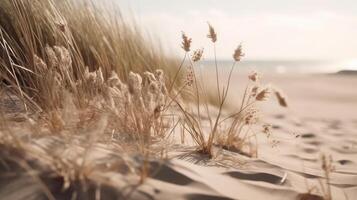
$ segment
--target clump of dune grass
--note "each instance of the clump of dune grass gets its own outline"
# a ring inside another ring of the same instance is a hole
[[[212,158],[213,154],[212,149],[215,144],[229,150],[233,150],[242,151],[244,146],[249,145],[250,149],[250,154],[257,155],[257,147],[254,151],[251,147],[251,140],[256,137],[257,132],[261,132],[269,137],[271,132],[270,125],[263,124],[261,131],[253,131],[253,127],[258,125],[259,119],[259,111],[257,104],[266,101],[274,91],[280,106],[287,107],[287,101],[285,95],[280,91],[268,85],[262,84],[260,80],[260,76],[257,72],[253,72],[248,77],[250,82],[245,89],[241,105],[238,110],[228,116],[223,117],[223,109],[226,103],[226,99],[229,91],[232,74],[237,63],[239,63],[244,55],[242,49],[242,45],[238,45],[232,56],[233,60],[232,65],[226,80],[220,80],[219,68],[216,57],[216,53],[217,33],[211,24],[208,24],[209,28],[209,32],[207,36],[211,41],[213,45],[215,61],[216,91],[216,96],[210,97],[207,91],[200,84],[198,78],[197,69],[195,69],[195,63],[201,59],[203,53],[203,49],[194,51],[191,58],[186,56],[190,50],[190,45],[193,40],[183,33],[183,47],[185,54],[182,63],[188,58],[188,66],[185,85],[191,87],[194,105],[193,108],[187,108],[183,104],[176,102],[183,116],[182,125],[186,131],[190,134],[193,139],[198,146],[198,152],[208,155]],[[209,100],[216,97],[215,103],[218,107],[218,112],[213,116],[209,108]],[[208,116],[209,129],[204,128],[205,121],[201,119],[201,115]]]
[[[160,51],[159,44],[149,40],[130,17],[125,17],[121,14],[117,5],[113,2],[102,3],[98,1],[72,0],[57,1],[47,0],[5,0],[0,3],[0,78],[7,92],[14,94],[22,101],[26,111],[25,120],[21,125],[27,129],[19,131],[30,131],[28,138],[32,137],[59,136],[61,140],[70,141],[79,134],[84,144],[85,152],[89,152],[95,145],[105,142],[118,145],[127,148],[127,153],[140,155],[142,165],[138,166],[141,184],[148,175],[148,159],[163,149],[155,145],[162,142],[170,124],[165,115],[168,92],[166,85],[171,76],[175,75],[177,80],[169,89],[175,89],[181,83],[182,70],[176,73],[177,62],[175,58],[168,57],[164,52]],[[5,132],[0,135],[5,138],[4,144],[18,141],[17,132],[10,125],[2,128]],[[79,168],[74,167],[80,174],[87,165],[84,160]],[[48,151],[46,156],[53,157],[53,153]],[[85,159],[87,153],[79,156]]]
[[[298,199],[301,200],[317,199],[318,200],[332,200],[331,185],[330,181],[331,175],[331,173],[335,171],[335,166],[332,165],[333,161],[332,156],[326,156],[326,154],[321,154],[321,169],[323,172],[323,178],[318,178],[319,188],[317,185],[309,186],[307,182],[305,182],[306,186],[308,187],[308,191],[306,193],[299,195]],[[319,193],[319,196],[312,193],[317,193],[315,192]]]
[[[78,91],[72,83],[78,80],[83,82],[86,70],[90,72],[101,69],[104,81],[108,79],[114,70],[122,80],[127,81],[130,71],[142,73],[146,71],[154,72],[158,67],[164,70],[169,79],[175,70],[177,60],[170,58],[160,50],[160,44],[149,40],[143,30],[139,29],[134,20],[129,16],[123,17],[117,4],[113,1],[99,2],[100,1],[70,0],[59,1],[47,0],[5,0],[0,2],[0,79],[5,82],[16,93],[23,99],[27,106],[35,110],[49,110],[61,107],[60,99],[47,93],[56,93],[54,79],[50,80],[48,84],[44,84],[46,77],[51,77],[56,72],[66,70],[66,74],[59,73],[67,79],[59,83],[72,92],[79,104],[83,103],[82,91]],[[66,63],[66,69],[57,69],[65,66],[56,64],[56,60],[50,59],[59,56],[63,56],[57,59],[70,59],[71,63]],[[39,57],[49,66],[49,70],[40,68],[41,63],[37,63]],[[56,46],[66,48],[65,55],[59,49],[47,50]],[[85,91],[90,88],[80,88]]]
[[[325,200],[332,200],[332,195],[331,191],[330,178],[331,174],[335,169],[333,165],[332,164],[333,161],[331,156],[328,157],[324,154],[322,154],[321,157],[321,169],[323,170],[324,174],[325,183],[323,183],[319,178],[319,181],[322,192],[324,199]]]
[[[150,174],[149,159],[158,158],[165,136],[171,125],[169,119],[165,114],[164,108],[168,93],[165,84],[165,78],[163,70],[157,70],[153,73],[147,71],[142,74],[130,72],[127,82],[122,81],[114,71],[108,80],[104,80],[101,70],[86,73],[83,81],[72,83],[79,88],[86,86],[92,89],[82,91],[86,101],[86,107],[77,105],[72,93],[62,86],[58,91],[63,103],[62,108],[31,116],[26,116],[24,121],[17,123],[4,119],[4,124],[0,128],[0,144],[7,148],[8,144],[18,144],[14,147],[22,151],[27,151],[41,162],[47,163],[51,168],[55,168],[53,173],[60,173],[59,176],[65,179],[65,185],[77,184],[76,182],[85,182],[92,178],[92,172],[105,171],[106,167],[94,164],[91,155],[100,144],[107,148],[111,147],[111,153],[117,153],[121,159],[125,154],[130,161],[137,157],[138,161],[131,161],[131,164],[124,163],[126,167],[131,168],[131,174],[140,177],[137,184],[143,183]],[[51,148],[46,148],[46,140],[59,142],[64,146]],[[33,144],[27,140],[27,138],[40,144],[42,150],[40,156]],[[37,58],[43,70],[47,70],[51,67],[46,65],[42,59]],[[52,49],[61,49],[66,52],[64,47],[53,47]],[[58,72],[56,79],[63,79]],[[71,154],[78,155],[72,158]],[[21,137],[25,133],[26,137]],[[38,138],[32,140],[31,137]],[[63,155],[58,153],[63,151]]]
[[[112,10],[93,1],[75,0],[56,1],[48,0],[5,0],[0,3],[0,77],[8,90],[17,95],[22,101],[28,112],[24,113],[24,121],[17,124],[12,121],[1,124],[0,145],[14,144],[16,148],[24,152],[28,151],[35,157],[45,157],[42,161],[48,164],[55,173],[64,179],[64,189],[78,182],[85,182],[97,174],[95,172],[116,169],[122,161],[132,174],[139,178],[138,184],[142,184],[150,174],[149,160],[153,157],[158,158],[167,144],[166,137],[181,121],[183,133],[188,133],[198,146],[198,152],[213,157],[213,146],[218,145],[227,149],[240,148],[255,135],[250,132],[250,127],[257,125],[258,111],[255,104],[265,101],[274,90],[281,106],[287,106],[286,99],[280,92],[260,83],[258,74],[254,73],[249,76],[250,84],[246,89],[241,108],[225,118],[223,109],[229,91],[232,72],[244,55],[240,44],[233,54],[233,62],[227,80],[220,80],[217,59],[215,61],[217,91],[218,113],[212,114],[206,92],[200,84],[196,65],[202,58],[204,49],[198,49],[191,54],[192,39],[182,32],[182,48],[186,53],[180,63],[168,57],[151,43],[147,41],[135,25],[125,20],[116,8]],[[99,145],[110,147],[113,154],[120,154],[116,161],[98,164],[89,157]],[[55,138],[62,142],[61,151],[47,148],[39,154],[31,143],[33,138],[46,142],[47,137]],[[208,37],[212,42],[216,59],[217,33],[210,23]],[[180,100],[187,89],[191,91],[190,102]],[[209,133],[205,133],[203,114],[207,115],[209,126]],[[271,126],[263,125],[262,132],[269,135]],[[19,125],[28,135],[24,136],[19,134]],[[180,113],[168,113],[175,108],[179,109]],[[178,123],[171,115],[181,117]],[[123,159],[124,155],[129,155],[130,159]],[[71,158],[61,157],[65,154]]]

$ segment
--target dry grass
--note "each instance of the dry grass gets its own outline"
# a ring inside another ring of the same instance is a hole
[[[331,191],[330,178],[331,174],[335,169],[333,165],[332,164],[333,161],[331,156],[328,157],[324,154],[322,154],[321,159],[321,169],[323,170],[324,174],[325,183],[324,183],[319,179],[320,186],[322,190],[322,195],[323,193],[324,200],[332,200],[332,195]]]
[[[200,85],[199,74],[195,66],[202,59],[203,49],[196,50],[190,56],[192,39],[182,33],[182,47],[185,53],[181,63],[169,58],[154,45],[146,40],[136,25],[125,20],[115,6],[109,7],[101,6],[98,2],[66,0],[62,1],[42,0],[5,0],[0,3],[0,66],[0,77],[6,84],[6,90],[18,96],[26,109],[23,119],[20,123],[5,119],[0,130],[0,143],[3,147],[18,149],[21,153],[25,152],[47,164],[57,176],[63,178],[63,188],[67,189],[79,182],[80,184],[95,180],[98,184],[105,183],[106,178],[98,177],[97,171],[109,171],[123,165],[138,179],[136,184],[142,184],[149,174],[149,162],[151,158],[163,158],[164,151],[168,151],[167,136],[180,124],[184,134],[189,134],[197,145],[199,152],[213,157],[213,146],[217,145],[230,150],[235,149],[242,150],[254,137],[256,133],[253,127],[259,126],[257,104],[266,100],[273,91],[282,106],[287,106],[286,97],[280,92],[260,83],[259,75],[255,72],[249,76],[250,82],[246,89],[240,108],[228,117],[223,111],[230,86],[231,76],[236,65],[244,55],[240,44],[234,52],[232,66],[227,80],[220,80],[217,60],[215,59],[217,90],[215,98],[218,103],[218,113],[213,113],[209,103],[208,92]],[[91,157],[95,149],[100,145],[110,147],[110,151],[118,156],[109,157],[107,163],[98,163]],[[43,151],[36,151],[31,142],[39,140],[45,143],[47,137],[55,138],[62,142],[61,148],[47,148]],[[208,37],[212,42],[216,58],[217,33],[210,24]],[[191,102],[181,101],[182,94],[189,89],[191,93]],[[270,125],[263,125],[261,132],[270,135]],[[257,149],[251,149],[249,154],[257,154]],[[46,190],[48,198],[54,198]],[[186,70],[186,78],[181,77]],[[209,124],[209,129],[205,128],[205,123]],[[188,62],[188,69],[184,68]]]
[[[160,51],[159,44],[149,41],[133,20],[120,14],[118,6],[109,3],[105,5],[95,1],[75,0],[56,1],[48,0],[5,0],[0,3],[0,79],[2,83],[1,90],[6,89],[6,93],[16,95],[22,102],[26,110],[20,123],[16,123],[7,117],[0,130],[0,143],[6,149],[15,144],[14,148],[27,153],[46,163],[61,177],[65,177],[67,185],[85,180],[90,176],[89,172],[105,170],[101,165],[97,166],[87,160],[93,148],[101,144],[108,144],[116,146],[111,151],[119,154],[122,160],[125,154],[134,157],[139,155],[140,161],[131,171],[140,178],[139,183],[143,183],[149,172],[148,159],[162,152],[162,145],[156,145],[163,142],[164,137],[171,126],[165,114],[168,92],[165,86],[177,70],[177,60],[170,58]],[[61,153],[69,151],[73,148],[83,149],[76,158],[58,154],[52,149],[45,149],[45,155],[33,153],[28,138],[42,139],[49,136],[65,142]],[[179,79],[170,86],[174,90],[180,83],[181,71],[174,75]],[[72,142],[79,138],[76,144]],[[28,134],[23,138],[22,133]],[[130,168],[136,164],[129,164]],[[67,170],[70,174],[63,174]]]
[[[335,171],[335,168],[332,163],[333,163],[332,157],[330,156],[327,157],[324,153],[321,156],[321,169],[323,172],[323,178],[318,178],[319,188],[318,185],[309,186],[307,182],[305,183],[308,189],[307,193],[305,193],[298,196],[299,200],[311,200],[309,199],[318,200],[332,200],[331,185],[330,181],[331,179],[331,173]],[[317,193],[322,196],[320,196],[312,193]],[[347,199],[349,197],[345,196],[346,200]]]
[[[25,156],[21,162],[30,164],[40,174],[46,171],[46,167],[55,175],[51,176],[63,179],[63,185],[65,192],[78,183],[84,185],[93,183],[108,185],[104,177],[106,172],[113,170],[119,170],[119,174],[123,173],[127,176],[134,176],[131,185],[138,185],[143,183],[150,174],[149,160],[153,158],[159,158],[165,141],[164,137],[172,126],[169,121],[170,117],[165,116],[164,107],[167,96],[163,73],[160,69],[154,73],[146,72],[142,75],[130,72],[128,83],[123,83],[114,72],[108,80],[104,82],[101,70],[86,73],[84,82],[75,82],[80,88],[83,83],[93,89],[85,91],[84,98],[87,94],[93,98],[86,98],[86,107],[81,107],[76,104],[71,92],[65,90],[62,92],[63,108],[30,116],[26,115],[21,122],[15,122],[10,119],[5,119],[0,130],[0,146],[5,149],[14,148]],[[33,166],[31,159],[35,159],[40,164]],[[97,160],[96,155],[103,154],[104,158]],[[122,167],[128,168],[125,173],[120,171]],[[7,164],[10,153],[6,159],[1,159]],[[25,169],[24,174],[32,169]],[[129,187],[124,184],[119,187]],[[97,175],[100,171],[99,181]],[[27,156],[32,157],[29,161]]]
[[[93,71],[100,68],[106,81],[114,70],[122,80],[127,81],[130,71],[142,73],[146,71],[154,72],[158,68],[163,69],[169,78],[175,72],[176,60],[170,58],[160,51],[160,45],[148,40],[130,17],[123,17],[118,6],[113,2],[109,1],[104,4],[95,1],[75,0],[54,1],[50,0],[5,0],[0,3],[0,37],[1,41],[0,56],[0,79],[6,81],[21,98],[26,100],[28,105],[32,108],[45,110],[61,107],[60,102],[47,99],[48,91],[56,92],[52,84],[42,84],[41,76],[50,75],[42,72],[37,62],[40,57],[53,71],[61,71],[49,57],[47,47],[64,47],[67,51],[65,56],[71,59],[71,63],[67,64],[68,69],[65,82],[60,84],[64,87],[69,86],[71,91],[75,94],[78,100],[82,100],[81,91],[76,91],[72,83],[78,80],[82,82],[86,70]]]
[[[287,107],[286,97],[279,91],[269,86],[265,85],[260,82],[260,77],[256,71],[248,76],[250,82],[246,88],[244,94],[240,108],[228,116],[224,116],[223,109],[226,103],[226,99],[229,91],[232,73],[236,65],[244,55],[242,51],[242,46],[238,45],[232,56],[233,57],[232,66],[229,72],[227,80],[221,80],[216,57],[216,52],[217,34],[212,25],[209,24],[209,32],[207,36],[212,42],[214,50],[216,83],[216,96],[210,96],[211,93],[206,91],[199,81],[199,76],[195,67],[195,63],[199,61],[203,54],[203,50],[194,51],[192,57],[188,59],[186,55],[190,50],[190,46],[191,40],[185,35],[183,35],[183,48],[186,53],[184,57],[183,62],[187,59],[189,64],[187,77],[185,86],[191,86],[194,105],[193,108],[183,105],[179,102],[176,102],[183,116],[182,125],[186,131],[190,134],[193,139],[198,146],[198,152],[209,155],[209,157],[214,157],[212,149],[215,144],[227,149],[243,152],[244,147],[248,145],[250,149],[249,155],[257,155],[257,147],[252,149],[251,140],[256,138],[257,132],[265,133],[269,138],[270,132],[270,126],[266,124],[262,125],[262,131],[255,131],[259,121],[259,112],[257,104],[268,99],[271,92],[275,93],[281,106]],[[213,115],[209,107],[212,102],[218,106],[218,112]],[[208,117],[209,129],[205,128],[205,121],[200,118],[203,116]],[[226,85],[220,85],[223,81]]]

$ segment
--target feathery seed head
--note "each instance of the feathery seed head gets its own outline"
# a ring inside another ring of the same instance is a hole
[[[188,38],[186,34],[183,32],[182,33],[182,41],[183,39],[182,44],[182,48],[187,52],[191,51],[190,50],[192,39],[193,38]]]
[[[163,70],[159,69],[158,68],[155,72],[155,76],[156,78],[159,82],[159,84],[161,88],[162,93],[166,95],[167,93],[167,89],[166,87],[164,74]]]
[[[267,87],[263,89],[256,95],[256,100],[259,101],[265,101],[269,98],[270,94],[270,89],[271,88]]]
[[[263,127],[263,133],[264,133],[269,137],[271,133],[271,131],[272,125],[270,124],[264,124]]]
[[[39,72],[43,72],[47,71],[47,66],[45,62],[39,57],[36,55],[34,55],[34,66],[35,66],[37,71]]]
[[[136,94],[141,93],[142,85],[142,77],[138,74],[131,72],[129,74],[129,88],[130,92]]]
[[[288,107],[287,100],[285,99],[287,99],[285,95],[279,90],[275,90],[275,93],[274,91],[276,98],[277,96],[278,101],[280,106],[284,107]]]
[[[149,84],[153,82],[156,82],[156,78],[154,74],[150,72],[146,71],[145,73],[144,71],[144,84]]]
[[[253,71],[248,77],[251,81],[256,82],[258,82],[260,78],[259,74],[255,71]]]
[[[215,43],[217,40],[217,34],[214,29],[212,25],[209,23],[208,24],[209,28],[209,32],[207,36],[209,38],[210,38],[213,43]]]
[[[157,79],[161,81],[162,80],[164,79],[164,73],[162,69],[158,69],[155,71],[155,75]]]
[[[104,78],[103,74],[102,69],[100,66],[98,70],[96,70],[96,77],[97,77],[96,81],[101,84],[105,83],[104,82]]]
[[[245,57],[245,55],[242,51],[242,45],[240,44],[235,50],[233,56],[234,60],[237,62],[239,62],[244,55]]]
[[[259,117],[258,110],[253,108],[252,108],[248,110],[245,116],[244,121],[246,125],[248,125],[251,124],[249,125],[255,124],[259,121]]]
[[[64,47],[60,46],[54,46],[53,48],[56,55],[59,63],[59,67],[63,68],[61,69],[65,71],[66,71],[71,69],[72,61],[69,51]]]
[[[53,68],[57,68],[58,66],[58,59],[55,52],[54,52],[53,48],[52,48],[47,45],[46,45],[45,49],[45,53],[46,53],[49,64],[49,66]]]
[[[122,84],[122,83],[117,74],[114,70],[113,72],[112,70],[111,75],[108,79],[107,81],[109,86],[112,87]]]
[[[202,58],[203,52],[204,49],[203,48],[195,50],[192,56],[192,58],[193,62],[197,62],[198,61]]]
[[[259,86],[254,86],[251,90],[251,97],[255,97],[257,95],[259,88]]]
[[[186,83],[188,86],[192,86],[194,81],[194,77],[193,70],[190,66],[186,75]]]

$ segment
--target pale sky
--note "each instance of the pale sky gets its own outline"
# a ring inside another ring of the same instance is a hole
[[[217,54],[220,59],[231,58],[232,52],[241,41],[248,59],[296,59],[351,60],[357,59],[357,0],[220,0],[120,0],[122,9],[126,10],[131,9],[140,24],[144,25],[147,30],[161,39],[165,49],[173,53],[180,53],[181,31],[186,32],[193,40],[193,48],[205,47],[205,59],[211,59],[213,55],[207,35],[207,20],[213,25],[218,33]]]

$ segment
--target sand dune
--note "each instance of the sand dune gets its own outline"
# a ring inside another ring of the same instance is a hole
[[[73,195],[73,191],[77,191],[76,197],[82,199],[144,199],[176,199],[189,200],[202,199],[215,200],[238,199],[242,200],[259,199],[285,200],[290,199],[308,200],[315,199],[322,199],[323,193],[321,185],[325,186],[325,175],[321,167],[321,153],[332,156],[334,169],[331,173],[329,181],[333,200],[355,199],[357,195],[357,116],[355,112],[357,108],[357,92],[353,89],[357,84],[357,79],[352,77],[323,75],[291,75],[287,76],[280,75],[266,77],[284,90],[289,96],[290,108],[286,110],[273,106],[263,108],[268,112],[264,121],[274,124],[272,137],[279,142],[275,146],[263,136],[258,136],[258,147],[257,158],[251,157],[216,147],[217,157],[210,159],[194,152],[194,147],[186,144],[178,144],[174,145],[168,159],[163,161],[153,160],[149,161],[150,169],[150,177],[142,184],[138,185],[138,177],[130,175],[131,166],[139,166],[141,162],[140,157],[133,157],[125,154],[125,149],[120,149],[116,144],[97,143],[89,152],[85,152],[80,134],[69,143],[62,138],[53,136],[36,138],[32,138],[25,148],[32,150],[22,152],[6,147],[1,147],[7,151],[0,151],[0,160],[12,164],[0,165],[0,195],[6,199],[46,199],[52,195],[56,199],[70,199]],[[88,181],[85,187],[79,183],[70,185],[63,191],[63,185],[67,181],[54,173],[54,169],[45,164],[54,161],[45,155],[48,149],[55,155],[65,157],[68,165],[80,167],[84,152],[86,160],[92,166],[85,170]],[[15,158],[27,160],[30,165],[26,167],[34,170],[34,174],[25,173],[25,167]],[[237,76],[233,81],[238,91],[241,86],[237,84],[242,77]],[[238,95],[229,97],[234,102]],[[16,176],[11,176],[15,168]]]

